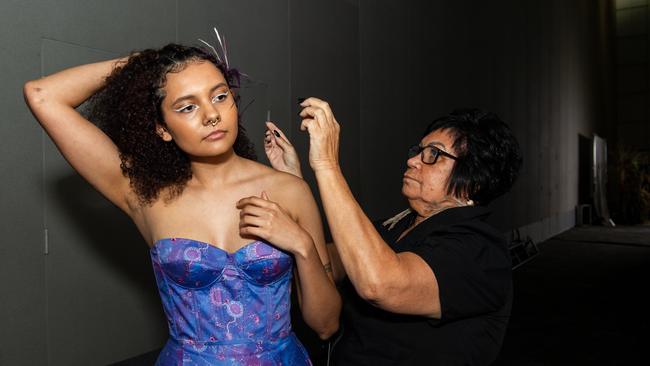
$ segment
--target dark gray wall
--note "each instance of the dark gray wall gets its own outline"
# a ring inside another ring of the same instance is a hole
[[[296,147],[301,153],[304,173],[308,182],[315,188],[313,174],[309,168],[307,156],[308,146],[307,134],[299,129],[301,120],[297,115],[300,109],[296,98],[314,96],[327,100],[331,106],[337,119],[346,131],[341,135],[340,153],[347,158],[341,160],[342,169],[353,191],[359,191],[359,141],[361,137],[359,129],[359,18],[358,1],[352,0],[343,1],[290,1],[291,25],[291,45],[292,133]]]
[[[648,36],[650,32],[650,14],[647,0],[621,0],[615,1],[616,41],[617,46],[616,61],[618,79],[617,88],[618,107],[617,112],[617,139],[620,146],[629,149],[650,151],[650,122],[649,118],[650,94],[650,59],[648,50],[650,46],[650,40]]]
[[[33,122],[29,113],[24,106],[21,90],[24,80],[40,75],[40,43],[38,33],[43,31],[46,14],[38,11],[36,3],[17,2],[3,3],[0,18],[0,67],[3,71],[0,107],[4,111],[0,125],[0,135],[5,142],[0,145],[0,165],[5,174],[0,175],[0,232],[4,239],[0,249],[0,277],[5,279],[0,297],[0,321],[3,325],[0,329],[0,364],[46,364],[46,342],[45,271],[43,253],[43,191],[41,136],[40,128]],[[20,361],[26,354],[29,362]],[[30,18],[26,27],[24,17]]]
[[[617,78],[615,90],[617,102],[615,132],[610,140],[615,143],[610,150],[609,158],[611,210],[614,221],[620,224],[632,224],[642,219],[642,204],[639,182],[635,183],[633,179],[639,179],[634,172],[643,167],[632,168],[635,154],[637,161],[642,156],[637,153],[650,153],[650,14],[648,0],[613,0],[616,53],[614,60]]]
[[[0,365],[103,365],[160,347],[167,334],[145,246],[129,220],[97,194],[70,169],[30,115],[21,98],[23,82],[66,67],[175,41],[194,44],[197,37],[209,39],[212,25],[227,35],[231,62],[253,78],[242,90],[244,104],[255,99],[243,117],[250,136],[260,147],[266,110],[291,137],[303,158],[303,170],[307,172],[307,135],[299,130],[297,97],[313,95],[329,100],[342,127],[341,158],[344,172],[355,194],[372,219],[390,215],[406,206],[399,194],[407,147],[419,140],[422,129],[430,120],[459,106],[477,106],[494,111],[511,124],[524,149],[525,167],[512,193],[495,204],[494,222],[505,231],[518,226],[540,240],[573,225],[573,207],[577,202],[578,134],[608,136],[607,79],[602,77],[600,60],[604,51],[603,14],[607,1],[462,1],[406,2],[358,0],[316,1],[230,1],[188,0],[88,2],[25,0],[0,3],[0,44],[3,88],[0,92],[0,106],[4,112],[0,126],[0,163],[5,174],[0,175],[0,229],[4,239],[0,249],[0,274],[6,289],[0,297]],[[49,254],[45,255],[46,229]]]

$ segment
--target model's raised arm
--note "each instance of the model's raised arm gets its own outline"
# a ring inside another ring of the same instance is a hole
[[[85,179],[112,202],[127,213],[131,214],[127,200],[127,194],[129,190],[129,180],[122,174],[118,149],[108,136],[79,113],[76,108],[101,88],[106,78],[119,63],[127,61],[125,58],[112,60],[73,67],[39,79],[27,82],[24,86],[25,99],[33,114],[54,142],[65,158],[77,172],[81,174]]]

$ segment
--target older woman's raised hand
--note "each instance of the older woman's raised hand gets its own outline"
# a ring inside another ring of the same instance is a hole
[[[295,149],[284,133],[272,122],[268,121],[266,123],[267,130],[265,133],[264,145],[265,153],[271,165],[274,169],[294,175],[298,177],[302,178],[302,175],[299,158]]]
[[[321,170],[335,169],[339,168],[338,154],[339,150],[339,137],[340,127],[334,116],[332,111],[328,103],[317,98],[311,97],[305,100],[300,104],[303,108],[299,115],[303,118],[301,125],[301,130],[307,130],[310,136],[309,162],[315,173]]]

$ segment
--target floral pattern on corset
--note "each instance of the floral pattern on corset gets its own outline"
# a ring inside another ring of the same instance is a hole
[[[251,242],[232,254],[210,244],[190,239],[170,238],[157,241],[150,251],[159,291],[168,322],[171,338],[161,353],[157,365],[215,365],[284,364],[307,365],[311,364],[305,350],[292,333],[290,321],[290,294],[293,260],[291,256],[263,241]]]

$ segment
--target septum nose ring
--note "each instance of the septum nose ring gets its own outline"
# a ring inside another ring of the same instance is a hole
[[[213,127],[215,127],[217,123],[221,121],[221,117],[219,116],[215,117],[217,118],[212,119],[208,119],[208,124],[209,124]]]

